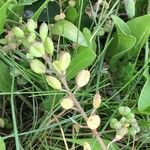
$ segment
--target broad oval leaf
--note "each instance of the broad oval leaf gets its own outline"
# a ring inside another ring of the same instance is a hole
[[[145,114],[150,114],[150,79],[149,68],[147,68],[144,72],[143,74],[146,79],[145,85],[144,85],[140,94],[139,100],[138,103],[138,107],[139,111]]]
[[[78,44],[83,46],[87,46],[87,42],[86,42],[85,38],[82,33],[74,24],[69,21],[65,20],[61,20],[59,21],[51,28],[51,32],[52,34],[62,36]]]
[[[90,145],[92,149],[93,150],[102,150],[102,149],[99,143],[96,139],[92,138],[87,138],[89,139],[67,139],[67,141],[69,141],[73,143],[79,144],[79,145],[83,146],[85,142],[88,142]],[[109,149],[110,150],[119,150],[119,148],[116,144],[112,144]],[[109,144],[110,141],[103,139],[106,144]]]
[[[6,150],[6,147],[4,142],[1,136],[0,137],[0,150]]]
[[[67,79],[71,79],[77,75],[79,71],[86,68],[91,65],[94,60],[96,56],[94,52],[95,51],[93,51],[90,49],[86,47],[80,46],[77,51],[77,54],[74,55],[72,59],[71,63],[68,69],[67,70]]]

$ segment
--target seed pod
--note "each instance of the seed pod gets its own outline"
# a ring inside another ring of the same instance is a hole
[[[80,88],[84,86],[89,82],[90,78],[90,72],[87,70],[81,70],[78,74],[76,78],[76,83],[78,88]]]
[[[131,119],[135,117],[134,113],[130,112],[127,114],[126,115],[127,119]]]
[[[46,71],[46,67],[41,61],[37,59],[33,59],[30,64],[31,69],[36,73],[39,74],[44,74]]]
[[[42,40],[45,41],[46,38],[48,34],[48,26],[45,22],[43,23],[42,23],[39,30],[39,34]]]
[[[60,58],[59,59],[61,66],[62,71],[66,71],[66,70],[69,66],[71,61],[71,57],[70,53],[66,52],[61,52]]]
[[[3,119],[1,117],[0,119],[0,128],[4,128],[5,124]]]
[[[35,32],[32,32],[28,35],[27,39],[28,43],[33,43],[35,41],[36,37],[36,33]]]
[[[138,133],[137,132],[135,128],[131,127],[130,126],[128,133],[129,135],[134,136]]]
[[[86,141],[83,145],[83,149],[84,148],[83,150],[88,150],[92,150],[92,149],[89,143],[87,142]]]
[[[25,37],[24,32],[21,28],[17,27],[13,27],[12,30],[13,34],[18,38],[24,38]]]
[[[43,44],[39,42],[34,42],[31,46],[30,45],[29,52],[32,56],[37,57],[41,57],[45,54],[45,50]]]
[[[122,115],[126,115],[131,112],[131,109],[130,108],[125,106],[121,106],[119,109],[119,113]]]
[[[92,130],[97,129],[99,126],[101,121],[99,116],[97,115],[92,115],[94,116],[90,116],[87,120],[87,126]]]
[[[47,37],[44,42],[44,46],[45,50],[48,54],[52,55],[54,51],[54,46],[53,42],[51,38]]]
[[[121,140],[128,132],[128,128],[122,128],[118,130],[117,131],[117,135],[116,133],[115,140],[117,141]]]
[[[32,19],[29,19],[27,22],[27,30],[30,32],[34,32],[37,27],[37,23]]]
[[[54,60],[52,64],[54,68],[57,72],[57,73],[61,75],[62,72],[61,65],[60,61],[56,60],[55,62]]]
[[[54,18],[55,21],[59,21],[60,19],[60,15],[56,15]]]
[[[94,97],[93,102],[93,107],[95,110],[99,108],[101,103],[101,94],[100,96],[99,92],[97,92]]]
[[[122,117],[120,120],[121,123],[123,127],[129,127],[130,125],[129,121],[126,117]]]
[[[74,7],[75,7],[76,3],[75,0],[69,0],[68,2],[69,6]]]
[[[55,89],[60,90],[62,87],[60,81],[56,78],[52,76],[46,76],[46,80],[49,86],[50,86]]]
[[[60,13],[60,15],[59,13],[60,19],[64,19],[65,18],[65,14],[64,13]]]
[[[69,97],[64,98],[61,100],[61,104],[62,108],[63,108],[67,110],[73,108],[74,104],[74,103],[71,97],[67,96]]]

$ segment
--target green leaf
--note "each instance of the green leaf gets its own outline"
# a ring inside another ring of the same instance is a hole
[[[59,21],[51,28],[51,32],[52,34],[62,36],[74,42],[83,46],[87,46],[87,44],[85,38],[81,32],[74,24],[69,21],[65,20],[61,20]]]
[[[73,143],[79,144],[79,145],[83,146],[85,142],[88,142],[90,145],[92,149],[93,150],[102,150],[102,149],[100,145],[96,139],[92,138],[87,138],[89,139],[67,139],[67,141],[69,141]],[[116,144],[112,144],[109,149],[110,150],[119,150],[119,148]],[[103,141],[107,144],[111,141],[106,140]]]
[[[135,16],[135,0],[124,0],[125,7],[128,17],[131,18]]]
[[[84,69],[91,65],[94,60],[96,56],[94,52],[95,51],[93,51],[90,49],[86,47],[80,46],[77,51],[77,54],[74,55],[72,59],[71,63],[67,71],[67,79],[70,79],[76,76],[80,70]]]
[[[5,92],[10,92],[11,86],[11,79],[10,72],[6,64],[1,61],[0,62],[0,91]]]
[[[150,96],[150,79],[149,68],[147,68],[144,72],[143,74],[146,79],[145,85],[144,85],[140,94],[139,100],[138,103],[138,107],[139,111],[145,114],[150,114],[150,98],[149,100]]]
[[[6,147],[4,142],[1,136],[0,137],[0,150],[6,150]]]
[[[0,5],[0,15],[1,13],[0,20],[0,34],[3,33],[4,25],[5,25],[5,21],[7,17],[6,12],[7,14],[7,8],[9,4],[11,1],[12,0],[7,0],[5,3],[1,2]]]
[[[114,20],[117,30],[117,34],[114,35],[114,43],[113,41],[109,47],[111,55],[112,59],[111,57],[110,64],[111,70],[116,71],[118,68],[119,62],[118,64],[119,59],[120,59],[130,51],[133,46],[134,46],[136,42],[136,38],[134,36],[130,35],[131,31],[127,24],[122,20],[118,17],[116,16],[112,16],[113,21]]]
[[[131,35],[135,37],[136,37],[136,42],[135,46],[131,50],[129,56],[131,57],[128,59],[132,58],[136,58],[144,44],[146,43],[150,35],[150,14],[146,15],[143,16],[139,17],[138,17],[128,22],[127,23],[127,24],[129,27],[131,31]]]
[[[66,17],[65,18],[70,21],[74,23],[76,20],[78,16],[78,14],[76,8],[72,7],[70,7],[66,10],[65,15]]]

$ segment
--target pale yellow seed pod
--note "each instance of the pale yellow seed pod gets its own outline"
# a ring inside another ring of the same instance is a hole
[[[40,26],[39,33],[40,37],[44,42],[48,34],[48,26],[45,22],[41,24]]]
[[[50,37],[46,37],[45,41],[44,42],[44,46],[45,50],[48,54],[52,55],[54,51],[54,45],[52,39]]]
[[[93,102],[93,107],[95,110],[99,108],[101,103],[101,94],[100,96],[99,92],[97,92],[94,97]]]
[[[61,74],[62,72],[61,65],[60,61],[56,60],[55,62],[54,60],[52,64],[55,70],[55,72],[56,70],[58,74]]]
[[[60,81],[56,78],[52,76],[46,76],[46,80],[49,86],[50,86],[55,89],[59,90],[63,88],[62,87]]]
[[[87,142],[86,141],[83,145],[83,150],[92,150],[92,149],[89,143]]]
[[[71,61],[71,57],[70,53],[66,52],[61,52],[61,54],[59,59],[61,66],[61,68],[64,72],[69,66]]]
[[[27,30],[30,32],[34,32],[37,27],[37,23],[32,19],[29,19],[27,22]]]
[[[5,125],[4,120],[5,119],[0,118],[0,128],[4,128]]]
[[[98,128],[100,124],[101,121],[99,116],[97,115],[92,115],[94,116],[90,116],[87,120],[87,126],[92,130],[94,130]]]
[[[44,74],[46,71],[46,67],[41,61],[37,59],[33,59],[30,64],[31,69],[36,73],[39,74]]]
[[[59,13],[60,19],[65,19],[65,14],[64,13],[60,13],[60,15]]]
[[[90,72],[87,70],[81,70],[78,74],[76,78],[76,83],[78,88],[80,88],[84,86],[89,82],[90,78]]]
[[[74,104],[74,103],[71,97],[69,96],[67,97],[62,99],[61,102],[61,107],[67,110],[73,108]]]
[[[74,7],[75,7],[76,3],[75,0],[69,0],[68,2],[69,6]]]
[[[37,57],[42,57],[45,53],[44,45],[42,43],[38,42],[34,42],[31,46],[30,45],[29,52],[32,56]]]

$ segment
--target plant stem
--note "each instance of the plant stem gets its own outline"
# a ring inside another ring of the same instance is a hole
[[[71,91],[67,83],[65,78],[63,77],[60,78],[60,79],[62,83],[67,91],[69,95],[72,99],[75,105],[79,110],[79,111],[84,119],[86,122],[88,118],[86,114],[78,101],[75,97],[73,93]],[[100,145],[102,149],[102,150],[106,150],[107,149],[105,144],[102,139],[99,135],[100,134],[96,131],[98,130],[92,130],[93,136],[96,138]]]

